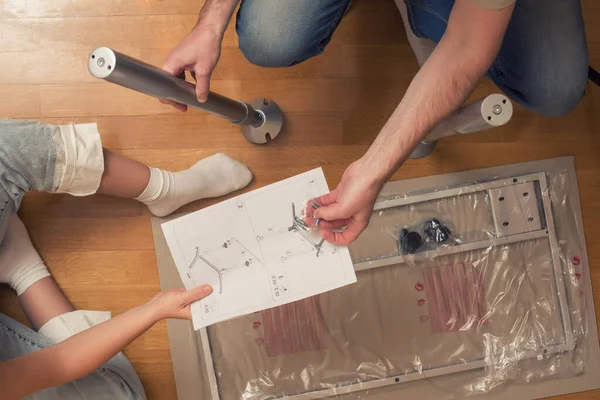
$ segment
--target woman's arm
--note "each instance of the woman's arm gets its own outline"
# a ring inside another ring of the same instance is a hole
[[[57,386],[85,376],[95,370],[109,360],[157,322],[166,318],[191,319],[190,304],[209,295],[213,291],[207,284],[188,291],[179,289],[162,292],[146,304],[130,310],[116,317],[73,336],[58,344],[0,364],[0,387],[2,387],[3,399],[18,399],[32,393],[51,387]]]

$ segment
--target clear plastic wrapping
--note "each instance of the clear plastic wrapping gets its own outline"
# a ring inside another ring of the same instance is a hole
[[[583,300],[582,282],[589,278],[581,227],[572,202],[567,171],[553,174],[539,173],[491,179],[394,197],[390,195],[378,202],[369,227],[350,248],[358,277],[358,283],[302,301],[217,324],[208,328],[212,362],[221,399],[269,399],[298,396],[322,397],[338,394],[361,398],[376,394],[382,387],[420,380],[458,397],[498,390],[506,383],[576,375],[585,369],[585,338],[587,331]]]

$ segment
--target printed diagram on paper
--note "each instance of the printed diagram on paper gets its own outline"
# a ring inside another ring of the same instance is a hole
[[[350,256],[347,248],[335,246],[323,240],[317,230],[308,228],[301,218],[306,201],[328,192],[328,187],[321,169],[319,168],[237,197],[166,223],[162,225],[169,248],[186,289],[209,283],[213,288],[213,295],[192,305],[193,320],[195,329],[238,316],[292,302],[355,282],[356,278]]]
[[[196,247],[196,254],[188,268],[188,273],[195,286],[201,285],[205,279],[204,269],[200,268],[196,264],[200,262],[206,264],[217,273],[219,281],[217,290],[220,295],[223,291],[223,276],[228,273],[240,268],[249,267],[254,263],[260,263],[262,262],[240,243],[234,238],[230,238],[219,247],[201,252],[200,247]]]

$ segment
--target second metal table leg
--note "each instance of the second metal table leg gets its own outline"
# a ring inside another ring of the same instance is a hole
[[[506,96],[502,94],[493,94],[486,97],[463,106],[453,113],[434,128],[424,141],[420,142],[410,155],[409,157],[415,159],[422,158],[430,154],[435,147],[437,140],[441,138],[458,134],[469,134],[504,125],[511,119],[513,112],[513,108],[511,100]]]

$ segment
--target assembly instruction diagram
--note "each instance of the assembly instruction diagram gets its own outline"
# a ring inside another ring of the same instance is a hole
[[[201,285],[206,278],[195,273],[199,270],[201,275],[204,271],[202,268],[194,268],[199,261],[207,265],[217,273],[219,278],[218,291],[221,295],[223,291],[223,276],[228,273],[240,268],[249,267],[254,263],[260,263],[262,262],[233,237],[214,249],[201,251],[200,247],[196,247],[196,254],[188,268],[188,274],[196,286]]]
[[[328,187],[321,169],[319,168],[239,196],[163,224],[162,228],[170,250],[184,285],[188,290],[203,284],[211,284],[214,294],[192,305],[193,322],[196,329],[227,319],[295,301],[356,282],[356,278],[348,249],[330,244],[322,239],[318,229],[308,227],[301,217],[307,201],[328,192]]]

